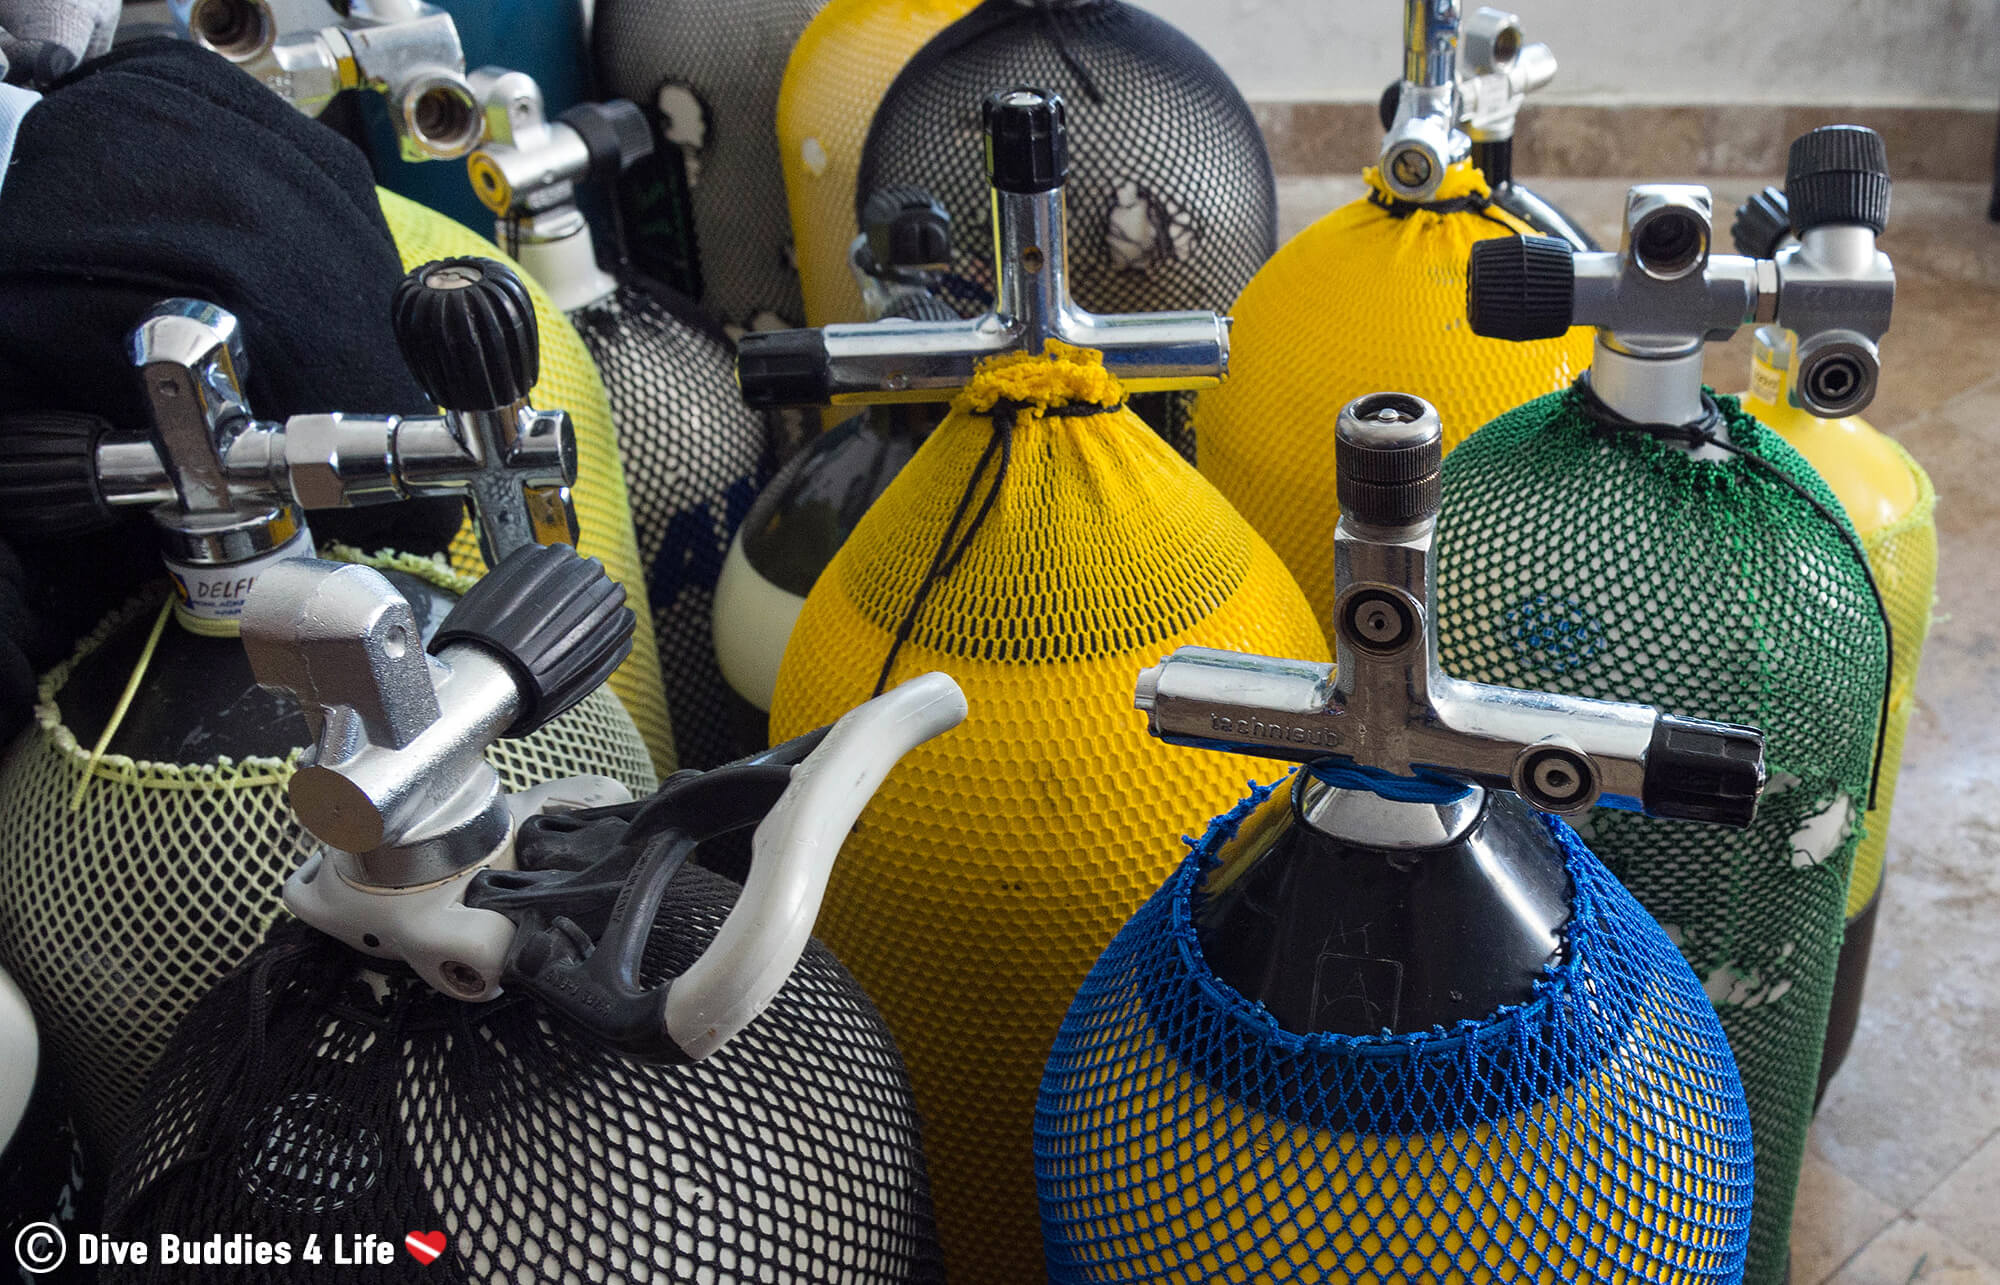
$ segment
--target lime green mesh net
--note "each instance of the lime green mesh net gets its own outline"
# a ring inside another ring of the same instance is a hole
[[[35,721],[0,761],[0,961],[28,994],[41,1027],[44,1052],[73,1090],[79,1126],[95,1157],[108,1159],[149,1071],[179,1020],[221,975],[249,954],[281,911],[281,885],[313,847],[291,813],[285,791],[299,756],[150,763],[112,752],[96,760],[63,720],[57,697],[81,661],[124,629],[150,626],[165,590],[113,613],[41,682]],[[641,794],[656,786],[650,755],[630,717],[606,686],[529,737],[497,743],[486,755],[509,790],[580,773],[608,774]],[[394,554],[363,557],[351,550],[325,549],[323,555],[408,572],[457,593],[473,583],[435,560]]]
[[[1882,615],[1845,518],[1828,488],[1788,444],[1741,411],[1734,397],[1718,398],[1728,441],[1796,482],[1798,489],[1740,457],[1703,461],[1630,428],[1601,427],[1575,389],[1531,401],[1478,431],[1446,459],[1438,543],[1441,664],[1452,675],[1524,688],[1651,703],[1683,715],[1745,723],[1765,730],[1770,781],[1752,829],[1739,831],[1598,809],[1577,828],[1681,948],[1717,1008],[1746,1085],[1755,1141],[1755,1201],[1747,1282],[1775,1285],[1785,1274],[1789,1228],[1841,939],[1848,879],[1867,801],[1888,656]]]

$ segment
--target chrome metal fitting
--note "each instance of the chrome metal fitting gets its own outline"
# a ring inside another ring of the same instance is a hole
[[[1458,46],[1460,30],[1460,0],[1406,0],[1404,28],[1404,69],[1394,118],[1379,152],[1379,169],[1383,182],[1397,198],[1417,202],[1427,201],[1436,193],[1449,166],[1469,154],[1470,141],[1458,128]]]
[[[1464,21],[1460,34],[1456,83],[1459,97],[1459,125],[1474,143],[1500,142],[1513,137],[1518,114],[1527,95],[1551,83],[1558,68],[1554,54],[1545,42],[1526,43],[1517,14],[1482,6]]]
[[[1442,672],[1437,657],[1435,530],[1439,492],[1426,482],[1442,449],[1442,427],[1433,408],[1406,394],[1377,394],[1344,407],[1335,430],[1343,447],[1374,451],[1373,466],[1402,499],[1383,499],[1377,516],[1408,514],[1400,523],[1364,524],[1343,511],[1335,532],[1336,598],[1332,623],[1338,666],[1184,646],[1139,676],[1135,698],[1153,734],[1172,743],[1308,762],[1328,760],[1408,778],[1441,777],[1489,789],[1511,790],[1541,810],[1574,815],[1598,804],[1647,810],[1655,815],[1748,824],[1764,777],[1761,735],[1750,729],[1674,718],[1648,706],[1600,701],[1461,681]]]

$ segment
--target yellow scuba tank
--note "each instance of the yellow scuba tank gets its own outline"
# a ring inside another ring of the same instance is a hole
[[[1092,317],[1052,289],[1064,276],[1062,99],[1043,91],[1015,89],[986,100],[987,153],[996,213],[997,313],[976,319],[882,323],[746,338],[739,358],[746,396],[783,381],[833,402],[956,395],[949,414],[857,524],[808,595],[778,674],[770,730],[780,739],[914,669],[942,669],[962,684],[974,713],[963,728],[915,752],[881,789],[846,849],[820,921],[822,934],[877,999],[909,1063],[925,1132],[949,1280],[1017,1283],[1039,1275],[1031,1129],[1039,1071],[1067,1000],[1105,943],[1168,869],[1188,806],[1226,805],[1257,767],[1154,743],[1137,734],[1130,674],[1183,641],[1321,658],[1325,640],[1297,588],[1270,550],[1223,499],[1125,406],[1126,383],[1158,389],[1215,379],[1226,366],[1227,329],[1212,312]],[[1063,332],[1098,338],[1103,351],[1030,342]],[[927,356],[913,376],[907,350]]]
[[[807,326],[866,320],[868,315],[849,267],[850,246],[856,234],[857,180],[863,147],[878,104],[906,63],[936,33],[974,8],[979,0],[832,0],[808,25],[790,54],[778,100],[776,122]]]
[[[1050,1277],[1061,1285],[1226,1281],[1457,1285],[1473,1281],[1738,1283],[1748,1241],[1753,1156],[1745,1094],[1717,1016],[1675,945],[1557,815],[1602,802],[1669,818],[1747,825],[1764,779],[1759,733],[1633,706],[1461,682],[1438,669],[1435,544],[1442,428],[1421,400],[1390,392],[1356,400],[1337,420],[1340,495],[1349,505],[1326,556],[1340,568],[1339,667],[1185,647],[1138,676],[1135,697],[1157,738],[1209,752],[1269,753],[1271,723],[1303,732],[1280,752],[1306,768],[1224,813],[1095,965],[1054,1043],[1036,1117],[1036,1154]]]
[[[642,733],[659,772],[670,773],[676,766],[672,729],[663,687],[644,570],[638,553],[626,483],[608,400],[598,372],[581,337],[535,281],[487,239],[447,217],[383,188],[376,193],[406,270],[428,261],[456,257],[483,257],[504,263],[521,277],[532,299],[541,338],[540,378],[529,395],[539,405],[559,406],[569,411],[576,430],[578,477],[572,492],[580,529],[579,552],[602,560],[610,577],[624,586],[639,620],[632,653],[608,683]],[[486,569],[469,520],[452,544],[452,563],[461,574],[476,576]]]
[[[1591,336],[1585,327],[1545,342],[1515,346],[1473,335],[1465,320],[1465,267],[1473,243],[1533,230],[1493,198],[1487,180],[1464,157],[1470,145],[1452,109],[1459,8],[1412,1],[1396,125],[1385,138],[1381,164],[1363,171],[1368,194],[1324,216],[1281,247],[1248,284],[1234,305],[1232,379],[1199,397],[1193,418],[1199,467],[1280,555],[1323,620],[1332,609],[1333,569],[1325,554],[1326,534],[1339,509],[1331,492],[1333,444],[1323,425],[1298,408],[1340,404],[1378,388],[1411,387],[1437,406],[1445,425],[1447,451],[1488,420],[1530,398],[1564,387],[1590,364]],[[1441,59],[1423,56],[1441,44],[1452,56]]]
[[[1937,567],[1936,494],[1928,475],[1900,444],[1875,429],[1859,415],[1820,420],[1795,402],[1790,386],[1794,337],[1780,326],[1759,327],[1753,352],[1751,389],[1742,396],[1743,409],[1780,435],[1812,465],[1840,501],[1865,550],[1892,629],[1889,700],[1874,805],[1864,816],[1865,836],[1856,848],[1846,903],[1846,924],[1819,1078],[1821,1093],[1844,1059],[1854,1037],[1885,872],[1891,813],[1906,733],[1916,703],[1915,684],[1935,599]]]

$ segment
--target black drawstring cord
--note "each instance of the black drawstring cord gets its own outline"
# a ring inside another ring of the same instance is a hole
[[[985,449],[968,477],[964,489],[927,570],[901,620],[872,692],[876,696],[885,692],[894,665],[934,587],[955,570],[992,509],[1011,465],[1012,439],[1018,416],[1024,412],[1038,413],[1044,417],[1078,417],[1111,414],[1121,407],[1081,403],[1037,410],[1028,403],[1000,401],[990,411],[992,431]],[[958,533],[980,481],[997,456],[998,464],[984,498],[962,535]]]
[[[1408,201],[1371,187],[1367,199],[1396,219],[1404,219],[1420,211],[1443,215],[1468,211],[1506,229],[1510,234],[1520,235],[1521,230],[1516,224],[1496,216],[1491,212],[1495,204],[1490,197],[1472,193],[1452,199],[1425,203]]]
[[[1102,105],[1106,100],[1095,79],[1070,46],[1058,14],[1059,0],[1035,0],[1035,8],[1041,17],[1052,44],[1066,67],[1076,79],[1085,96],[1095,105]]]
[[[1576,379],[1572,387],[1583,402],[1586,411],[1600,430],[1638,431],[1658,440],[1696,446],[1715,446],[1736,456],[1764,475],[1781,482],[1809,504],[1843,538],[1862,570],[1883,623],[1887,661],[1866,810],[1873,811],[1886,744],[1886,727],[1893,690],[1894,638],[1890,614],[1864,549],[1851,524],[1808,491],[1799,482],[1767,460],[1740,447],[1723,435],[1725,417],[1710,391],[1702,392],[1703,418],[1688,424],[1642,423],[1628,419],[1602,400],[1593,390],[1587,372]]]

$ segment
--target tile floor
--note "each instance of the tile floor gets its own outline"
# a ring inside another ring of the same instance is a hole
[[[1940,566],[1937,617],[1927,645],[1893,823],[1888,876],[1862,1018],[1853,1051],[1829,1090],[1816,1120],[1793,1234],[1793,1285],[2000,1285],[2000,226],[1986,222],[1987,187],[1973,183],[1898,183],[1885,247],[1897,266],[1898,300],[1871,422],[1900,440],[1930,472],[1939,493]],[[1614,244],[1626,180],[1529,180],[1605,242]],[[1280,183],[1281,221],[1286,236],[1362,190],[1357,179],[1287,178]],[[1731,391],[1748,383],[1748,333],[1709,351],[1711,382]],[[1721,222],[1760,181],[1732,177],[1712,183]],[[1661,174],[1657,181],[1703,181]]]

